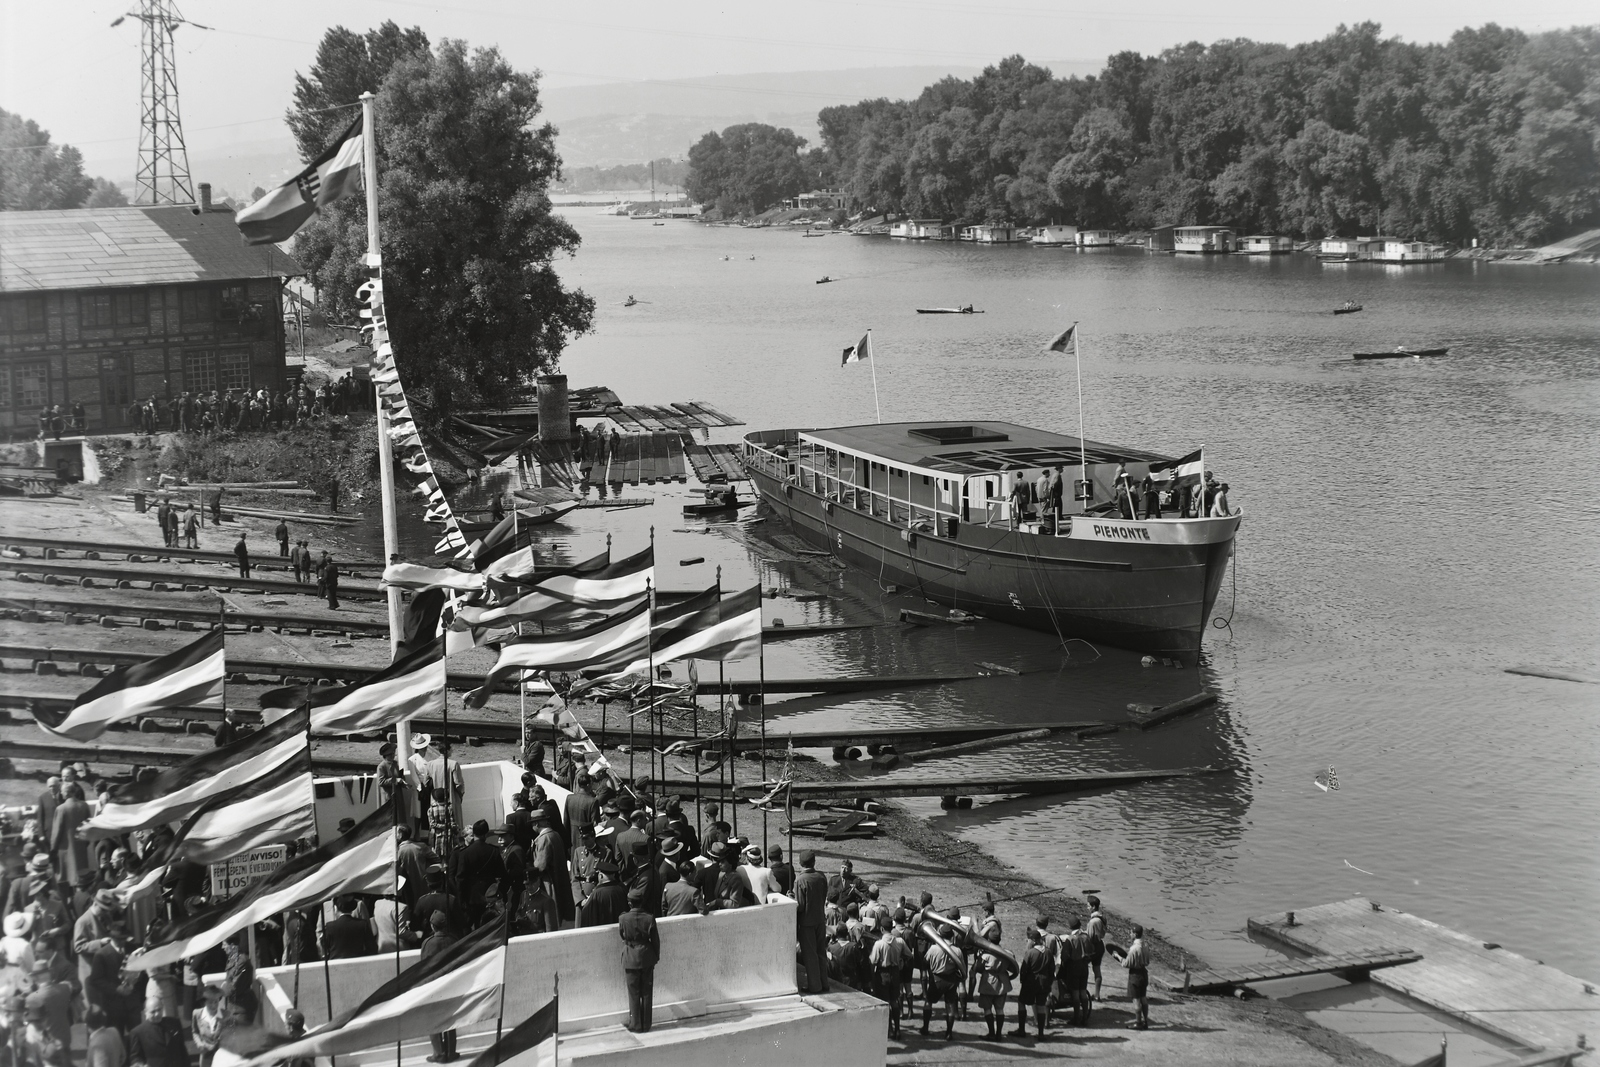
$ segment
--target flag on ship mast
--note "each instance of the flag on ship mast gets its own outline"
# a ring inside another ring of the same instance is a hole
[[[259,780],[275,776],[304,753],[308,714],[303,709],[223,747],[207,751],[161,773],[153,779],[122,784],[112,789],[102,810],[84,824],[83,835],[90,839],[115,836],[185,819],[209,801],[236,794]]]
[[[359,114],[336,141],[307,165],[301,173],[240,212],[235,220],[248,245],[285,242],[323,207],[362,189],[362,163],[364,148],[363,117]]]
[[[167,709],[191,707],[223,708],[225,660],[223,631],[218,627],[185,647],[159,657],[116,669],[76,699],[71,709],[65,712],[45,707],[34,710],[35,719],[45,731],[84,743],[100,736],[109,726]]]
[[[1164,482],[1170,481],[1175,485],[1198,485],[1204,473],[1203,448],[1178,459],[1149,464],[1149,471],[1153,480]]]
[[[154,946],[130,956],[124,964],[128,970],[152,970],[200,955],[261,920],[289,910],[316,904],[343,893],[387,894],[395,891],[395,817],[392,798],[362,820],[352,831],[295,858],[220,907],[208,909],[167,926]]]
[[[868,360],[871,356],[871,336],[869,331],[855,344],[844,348],[842,353],[841,366],[849,364]]]
[[[494,1018],[500,1009],[507,949],[504,919],[486,924],[433,957],[418,962],[376,990],[351,1011],[345,1012],[299,1039],[282,1044],[238,1067],[265,1067],[281,1061],[346,1054],[386,1046]]]
[[[1075,335],[1076,323],[1052,338],[1046,346],[1046,351],[1064,353],[1072,349]]]

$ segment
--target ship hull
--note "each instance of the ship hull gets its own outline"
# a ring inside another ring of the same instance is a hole
[[[1131,649],[1191,665],[1197,661],[1210,615],[1225,574],[1240,518],[1142,522],[1074,517],[1097,539],[1045,536],[980,524],[958,524],[953,534],[909,530],[877,515],[828,500],[801,485],[751,464],[749,474],[765,502],[806,542],[827,550],[879,580],[945,605],[1058,636]]]

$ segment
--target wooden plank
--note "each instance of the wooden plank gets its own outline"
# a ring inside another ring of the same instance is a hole
[[[1580,979],[1498,947],[1488,948],[1482,941],[1361,897],[1295,911],[1295,924],[1290,926],[1284,913],[1249,920],[1249,930],[1304,952],[1315,954],[1347,952],[1374,945],[1406,945],[1423,954],[1420,961],[1374,972],[1370,981],[1416,999],[1447,1014],[1535,1050],[1575,1048],[1579,1033],[1593,1032],[1600,1005]]]
[[[131,590],[116,598],[100,597],[90,600],[63,599],[57,596],[38,598],[8,594],[0,595],[0,609],[12,611],[30,611],[42,613],[70,613],[88,616],[132,619],[147,618],[195,622],[208,628],[216,622],[218,614],[214,607],[199,608],[178,603],[166,604],[152,602],[157,598],[166,598],[169,594],[155,594],[149,602],[127,595],[141,592]],[[389,635],[389,622],[353,611],[340,611],[336,617],[292,615],[279,612],[243,612],[227,608],[226,621],[231,626],[255,626],[296,629],[318,629],[372,637]]]
[[[693,470],[695,479],[704,484],[709,484],[713,476],[721,473],[722,468],[710,455],[706,445],[696,442],[690,442],[684,450],[687,459]]]
[[[702,415],[702,417],[708,417],[718,420],[719,424],[725,426],[740,426],[746,424],[740,420],[736,419],[703,400],[696,399],[690,401]]]
[[[0,570],[75,579],[70,584],[75,585],[78,578],[110,582],[123,580],[160,583],[177,587],[175,591],[182,591],[185,584],[212,588],[233,588],[285,594],[317,596],[317,586],[288,580],[246,579],[223,573],[144,570],[61,563],[57,561],[17,560],[0,557]],[[374,589],[341,585],[339,595],[353,599],[375,599],[383,595]]]
[[[680,437],[673,437],[668,440],[668,477],[679,482],[687,481],[687,470],[684,443],[684,439]]]
[[[837,840],[855,830],[858,825],[868,820],[870,816],[867,812],[856,811],[845,815],[826,828],[823,835],[825,840]]]
[[[1197,710],[1216,702],[1217,698],[1216,693],[1204,691],[1178,701],[1160,706],[1136,705],[1130,704],[1129,708],[1133,713],[1133,720],[1141,730],[1147,730],[1186,713]]]
[[[1273,961],[1192,972],[1176,987],[1192,993],[1225,992],[1239,986],[1270,980],[1354,971],[1365,971],[1416,962],[1422,958],[1420,953],[1401,949],[1313,956],[1305,959]]]
[[[919,763],[930,760],[957,756],[1009,745],[1044,739],[1050,736],[1053,731],[1049,729],[1037,729],[1006,734],[903,754],[902,758],[911,763]]]

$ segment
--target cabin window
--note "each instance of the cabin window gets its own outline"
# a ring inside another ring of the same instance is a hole
[[[921,478],[921,484],[925,486],[931,484],[931,480],[929,476],[923,475]]]

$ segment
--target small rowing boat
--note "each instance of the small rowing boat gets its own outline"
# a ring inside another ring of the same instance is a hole
[[[828,276],[825,276],[821,278],[816,280],[817,285],[829,283],[835,280]]]
[[[974,310],[972,304],[963,307],[916,308],[917,314],[981,314],[985,311]]]
[[[907,608],[903,608],[899,614],[900,621],[921,625],[936,624],[959,625],[971,625],[979,621],[980,616],[953,608],[948,614],[944,615]]]
[[[1347,301],[1342,305],[1332,311],[1333,315],[1344,315],[1359,312],[1363,310],[1363,305],[1352,301]]]
[[[1353,359],[1360,361],[1431,357],[1445,356],[1449,351],[1448,347],[1429,348],[1412,350],[1399,348],[1392,352],[1370,353],[1354,353]]]
[[[757,503],[756,499],[746,501],[735,501],[731,503],[712,503],[690,504],[683,505],[683,514],[687,516],[714,515],[732,513],[744,508],[753,506]]]

